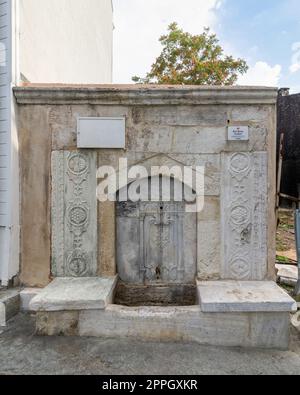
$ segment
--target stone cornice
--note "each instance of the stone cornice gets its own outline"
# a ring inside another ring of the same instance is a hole
[[[245,104],[275,104],[277,100],[277,96],[278,92],[277,88],[251,87],[186,86],[132,85],[38,85],[28,85],[14,88],[14,93],[18,104],[45,105],[87,104],[110,105],[140,105],[144,106],[151,105],[192,105]]]

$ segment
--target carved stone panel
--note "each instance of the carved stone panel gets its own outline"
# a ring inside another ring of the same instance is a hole
[[[194,283],[196,275],[196,253],[197,243],[196,214],[185,213],[185,203],[145,202],[134,203],[130,202],[118,202],[117,207],[117,252],[118,272],[122,281],[131,284],[161,284]]]
[[[97,275],[97,210],[96,187],[96,154],[91,152],[87,153],[82,151],[78,152],[59,151],[52,154],[52,275],[56,277],[91,277]]]
[[[223,160],[222,197],[221,195],[222,208],[221,212],[222,218],[222,279],[247,280],[262,280],[266,277],[267,271],[267,176],[267,153],[235,153],[233,154],[223,154]]]

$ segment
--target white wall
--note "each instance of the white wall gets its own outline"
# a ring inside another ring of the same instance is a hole
[[[11,144],[10,139],[10,134],[11,114],[10,110],[11,90],[12,73],[11,70],[12,37],[11,30],[11,0],[5,0],[0,5],[0,54],[1,58],[0,63],[0,226],[9,226],[10,221],[9,214],[9,202],[10,198],[9,187],[10,157],[9,153]]]
[[[15,101],[12,92],[12,85],[15,85],[17,78],[17,37],[16,32],[18,28],[18,23],[17,0],[7,0],[0,3],[0,39],[1,51],[5,46],[5,57],[1,56],[0,69],[0,89],[1,93],[0,106],[0,216],[0,284],[6,286],[11,279],[19,272],[19,237],[20,233],[19,220],[19,175],[18,142],[15,115]]]
[[[112,57],[113,35],[113,17],[112,0],[19,0],[20,36],[19,50],[20,56],[19,68],[23,76],[32,83],[62,83],[69,84],[73,83],[88,84],[112,82]]]
[[[15,114],[16,114],[15,109],[16,104],[14,99],[11,94],[10,101],[11,99],[11,121],[10,132],[11,138],[10,145],[7,157],[9,162],[9,170],[7,173],[8,180],[7,184],[8,202],[4,209],[7,217],[7,221],[5,226],[0,226],[0,285],[6,286],[12,278],[18,274],[19,270],[20,237],[20,233],[19,186],[19,148],[17,134]]]
[[[6,285],[19,272],[19,236],[20,232],[19,207],[19,153],[15,114],[15,104],[11,88],[20,82],[22,74],[29,81],[35,83],[62,83],[66,84],[111,83],[112,79],[113,14],[112,0],[2,0],[0,4],[0,183],[0,285]]]

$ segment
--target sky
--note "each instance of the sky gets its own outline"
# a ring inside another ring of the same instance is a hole
[[[172,22],[177,22],[184,30],[194,34],[201,34],[204,27],[210,27],[217,35],[226,54],[245,59],[250,67],[247,74],[239,78],[238,85],[256,85],[286,87],[291,88],[291,93],[300,92],[300,0],[294,0],[126,0],[114,0],[114,83],[131,83],[132,76],[144,77],[151,67],[161,50],[159,37],[166,32],[168,25]]]

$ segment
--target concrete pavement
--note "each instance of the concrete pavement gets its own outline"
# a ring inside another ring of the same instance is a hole
[[[38,337],[34,335],[34,320],[28,315],[20,314],[11,321],[6,329],[0,335],[0,375],[13,375],[17,374],[26,375],[58,374],[79,375],[123,375],[127,374],[148,375],[211,375],[215,374],[228,375],[242,375],[246,374],[261,375],[300,375],[300,341],[299,334],[294,333],[290,351],[286,352],[263,350],[248,350],[220,348],[191,344],[169,343],[165,344],[136,342],[121,340],[104,340],[93,338]]]

